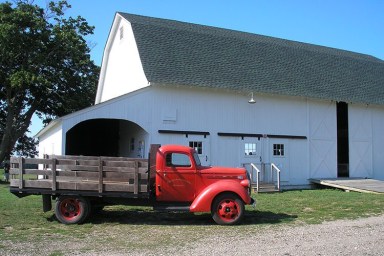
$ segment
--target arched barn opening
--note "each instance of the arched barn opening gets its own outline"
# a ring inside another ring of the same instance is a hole
[[[70,155],[101,156],[119,156],[126,157],[145,158],[146,156],[145,142],[148,141],[148,133],[140,126],[130,121],[118,119],[92,119],[81,122],[69,130],[66,134],[66,149],[65,154]]]

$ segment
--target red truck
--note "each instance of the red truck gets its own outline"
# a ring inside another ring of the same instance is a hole
[[[10,178],[10,192],[19,197],[31,195],[43,195],[43,212],[52,210],[52,199],[56,199],[55,208],[56,219],[65,224],[83,223],[91,213],[107,205],[119,204],[124,205],[138,205],[153,206],[154,210],[201,212],[210,212],[214,221],[221,225],[229,225],[238,224],[243,219],[246,204],[255,204],[255,200],[251,198],[251,184],[245,168],[207,167],[201,165],[197,154],[193,148],[176,145],[151,145],[148,160],[118,157],[59,156],[50,156],[43,159],[23,158],[11,158]]]

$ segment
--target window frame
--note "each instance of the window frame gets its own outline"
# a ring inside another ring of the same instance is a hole
[[[196,152],[199,155],[203,155],[203,141],[189,141],[189,147],[193,148]]]
[[[272,156],[275,157],[282,158],[286,157],[286,148],[284,143],[273,143],[272,152]]]
[[[191,168],[193,167],[192,162],[189,155],[184,153],[174,152],[170,152],[166,154],[165,161],[165,165],[166,167],[175,168]],[[175,155],[178,156],[182,156],[186,158],[182,159],[183,161],[187,159],[188,159],[189,165],[185,164],[184,165],[181,161],[180,163],[174,162],[178,160],[176,157],[176,160],[173,156]],[[171,157],[171,159],[168,158]]]
[[[257,148],[257,143],[255,142],[244,142],[243,147],[243,153],[245,157],[257,157],[258,153],[257,149],[258,147]],[[251,147],[247,147],[247,146],[251,145]],[[248,151],[248,155],[247,153]],[[250,154],[251,153],[253,154]]]

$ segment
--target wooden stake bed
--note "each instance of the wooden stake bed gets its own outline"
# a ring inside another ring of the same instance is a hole
[[[148,194],[148,176],[148,160],[119,157],[100,157],[78,156],[49,156],[45,159],[17,158],[11,158],[10,162],[11,164],[10,173],[11,177],[10,182],[11,191],[15,193],[22,193],[28,191],[34,191],[39,192],[39,190],[45,194],[49,191],[53,194],[63,191],[82,191],[93,192],[100,195],[105,195],[111,191],[114,195],[117,192],[127,195],[127,193],[132,194],[132,197],[141,197],[140,194]]]

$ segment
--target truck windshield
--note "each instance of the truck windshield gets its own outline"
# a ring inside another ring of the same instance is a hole
[[[198,154],[195,152],[193,155],[196,165],[197,166],[201,166],[201,164]]]

